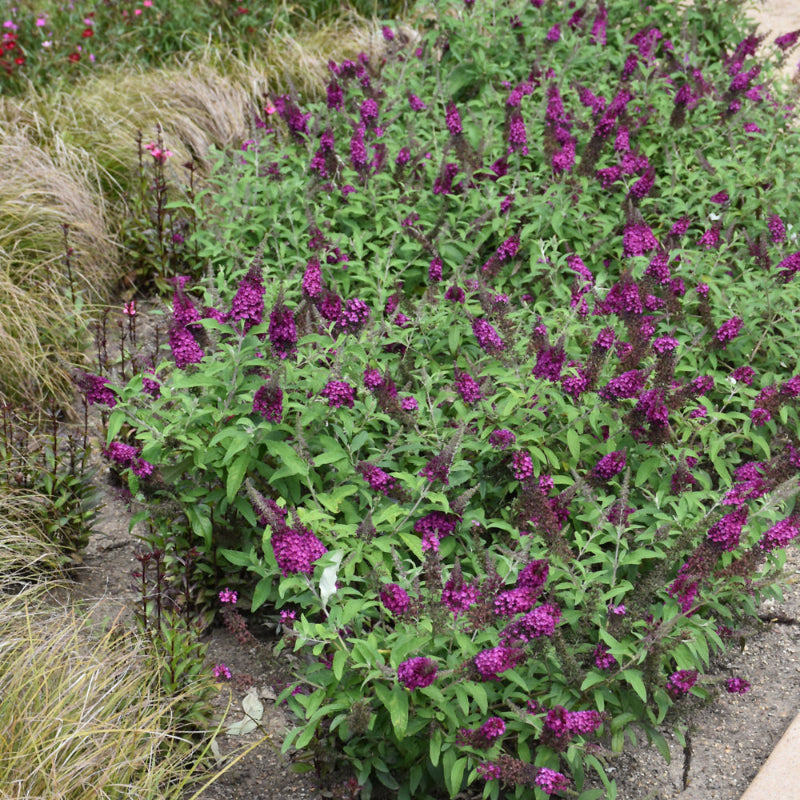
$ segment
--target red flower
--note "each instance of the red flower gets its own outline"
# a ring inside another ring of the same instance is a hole
[[[25,58],[21,56],[15,59],[15,64],[18,65],[23,65],[25,62]]]
[[[69,54],[68,58],[71,62],[75,63],[79,61],[81,57],[80,53],[76,52],[72,52],[74,53]]]
[[[85,38],[89,38],[93,36],[94,36],[94,31],[90,28],[86,28],[82,33],[82,37]]]

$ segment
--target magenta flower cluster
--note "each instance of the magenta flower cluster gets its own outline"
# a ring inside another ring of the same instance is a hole
[[[268,421],[276,424],[281,422],[283,413],[283,393],[280,387],[267,383],[258,389],[254,395],[253,406],[254,412],[259,414]]]
[[[149,476],[153,473],[154,469],[152,464],[139,457],[141,452],[137,447],[113,440],[103,452],[104,456],[124,468],[130,468],[133,473],[140,477],[145,477]]]
[[[321,396],[327,399],[330,407],[335,408],[343,407],[353,408],[354,405],[355,393],[354,387],[344,381],[339,381],[333,380],[328,382],[321,392]]]
[[[382,586],[379,593],[380,600],[386,609],[396,616],[400,616],[408,612],[411,602],[408,593],[396,583],[389,583]]]
[[[431,685],[435,681],[437,674],[437,668],[434,662],[428,657],[421,656],[408,659],[399,665],[397,671],[397,675],[399,682],[408,689],[424,688]]]

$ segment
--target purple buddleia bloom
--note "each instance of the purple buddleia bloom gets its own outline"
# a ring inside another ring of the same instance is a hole
[[[614,668],[618,663],[615,657],[608,651],[608,647],[603,643],[598,643],[593,653],[594,664],[600,669],[606,670]]]
[[[631,187],[627,195],[634,199],[641,199],[648,195],[652,190],[654,185],[655,175],[654,169],[650,168]]]
[[[327,100],[327,107],[330,109],[342,109],[344,106],[344,92],[342,87],[334,77],[328,84],[326,88]]]
[[[746,680],[738,677],[732,677],[726,683],[726,689],[728,693],[735,694],[743,694],[749,691],[751,687],[750,683]]]
[[[786,240],[786,230],[783,222],[778,215],[771,215],[768,220],[768,227],[772,242],[778,244]]]
[[[694,670],[679,670],[671,675],[668,680],[666,687],[669,694],[676,699],[689,693],[692,688],[696,683],[698,678],[698,673]]]
[[[387,496],[396,488],[396,482],[395,478],[378,467],[367,462],[361,461],[357,467],[358,471],[374,491],[380,492]]]
[[[527,134],[525,124],[523,119],[520,113],[517,111],[512,114],[509,122],[508,135],[509,151],[519,151],[524,155],[528,155]]]
[[[643,374],[636,370],[632,370],[624,373],[614,378],[599,392],[600,396],[607,400],[632,398],[639,395],[644,385],[646,378]]]
[[[370,314],[370,308],[364,301],[358,298],[351,298],[346,301],[340,313],[337,323],[337,327],[351,333],[356,333],[365,325],[369,318]]]
[[[475,319],[472,324],[472,330],[477,339],[480,346],[483,350],[491,355],[505,350],[505,344],[500,337],[492,325],[484,319]]]
[[[590,34],[591,39],[595,44],[604,45],[607,43],[607,25],[608,15],[605,7],[602,3],[595,17]]]
[[[525,587],[516,587],[512,589],[504,591],[497,595],[494,601],[494,605],[495,613],[500,617],[513,617],[520,613],[524,613],[530,611],[536,603],[536,596],[529,590]]]
[[[543,559],[536,559],[531,562],[520,571],[517,577],[517,585],[526,588],[532,593],[540,593],[547,581],[549,573],[549,563]]]
[[[293,311],[284,304],[280,295],[271,312],[268,332],[269,340],[276,355],[281,359],[286,359],[296,351],[297,333]]]
[[[409,610],[410,606],[410,600],[409,596],[405,590],[397,584],[392,583],[382,585],[379,594],[380,600],[386,609],[396,616],[401,616]]]
[[[454,285],[447,288],[444,298],[452,302],[463,303],[465,302],[465,292],[461,287]]]
[[[742,382],[749,386],[752,385],[755,372],[751,366],[743,366],[736,369],[731,372],[730,378],[738,382]]]
[[[330,322],[334,322],[338,321],[342,306],[341,298],[335,293],[324,289],[316,301],[316,306],[321,316]]]
[[[461,397],[463,401],[469,405],[476,403],[481,399],[482,395],[479,385],[468,372],[455,368],[455,389]]]
[[[518,619],[510,623],[500,634],[500,639],[504,644],[521,643],[527,643],[539,638],[552,636],[561,618],[561,610],[553,604],[543,604],[531,610]]]
[[[146,376],[144,376],[142,380],[142,388],[144,393],[155,399],[159,398],[161,395],[161,388],[160,383],[156,380]]]
[[[454,570],[455,575],[451,576],[445,584],[442,592],[441,603],[451,611],[456,619],[465,612],[480,599],[480,592],[475,581],[468,583],[464,580],[459,569]]]
[[[774,525],[764,533],[758,543],[759,548],[767,552],[786,547],[790,542],[800,536],[800,515],[792,514]]]
[[[497,429],[491,432],[488,439],[492,447],[499,450],[503,450],[514,444],[516,437],[510,430],[504,429]]]
[[[271,381],[261,387],[255,392],[253,403],[253,411],[259,414],[269,422],[280,423],[282,419],[283,407],[283,392],[276,382],[274,386]]]
[[[630,152],[629,128],[627,126],[621,125],[618,130],[615,140],[614,147],[615,151],[622,153]]]
[[[552,157],[552,167],[555,173],[559,174],[563,172],[571,172],[575,162],[575,142],[571,137],[563,145],[562,149],[556,152]]]
[[[652,345],[654,352],[661,355],[675,350],[679,345],[678,340],[672,337],[659,337],[653,340]]]
[[[777,37],[774,42],[775,46],[784,51],[788,50],[795,45],[800,37],[800,30],[796,30]]]
[[[632,224],[625,227],[623,237],[623,254],[627,257],[643,256],[646,252],[658,248],[659,244],[648,225],[642,224]]]
[[[720,237],[720,228],[713,226],[705,231],[698,241],[698,246],[703,247],[708,250],[713,249],[718,245]]]
[[[526,480],[532,477],[534,473],[534,466],[531,456],[525,451],[516,451],[512,457],[512,468],[515,479],[521,482]]]
[[[419,406],[417,400],[412,396],[407,396],[401,399],[401,410],[408,412],[414,412],[419,410]]]
[[[371,124],[378,117],[379,109],[376,99],[371,98],[366,98],[362,103],[360,107],[360,114],[362,121],[365,125]]]
[[[499,680],[499,674],[509,669],[513,669],[523,658],[524,650],[514,647],[497,646],[482,651],[475,656],[474,663],[482,680]]]
[[[739,544],[742,529],[746,521],[748,513],[748,506],[742,506],[731,513],[726,514],[709,529],[707,536],[709,541],[719,548],[727,552],[734,550]]]
[[[613,166],[611,167],[597,170],[595,174],[600,182],[602,187],[607,189],[611,187],[622,178],[622,169],[618,166]]]
[[[351,138],[350,149],[352,165],[356,171],[363,171],[366,169],[369,159],[364,139],[366,127],[362,124],[357,126]]]
[[[422,535],[422,551],[430,549],[438,552],[439,546],[439,540],[453,533],[459,520],[458,515],[437,511],[433,511],[416,521],[414,531]]]
[[[546,41],[553,43],[559,41],[561,37],[560,25],[557,23],[552,26],[547,32],[545,37]]]
[[[407,95],[410,107],[415,111],[420,111],[425,110],[427,106],[420,98],[413,94],[409,92]]]
[[[437,668],[434,662],[430,658],[421,656],[409,659],[403,662],[398,666],[397,675],[399,682],[408,689],[424,688],[431,685],[435,681],[437,674]]]
[[[314,562],[327,552],[327,549],[310,530],[298,524],[293,528],[284,527],[272,534],[272,546],[276,561],[284,578],[290,574],[299,574],[312,575],[314,568]]]
[[[262,323],[264,311],[264,296],[265,290],[260,267],[253,266],[245,275],[240,282],[236,293],[233,299],[230,313],[228,318],[232,320],[243,321],[245,333],[250,327]]]
[[[448,130],[452,136],[457,136],[463,133],[463,129],[461,119],[457,108],[453,102],[447,103],[445,120]]]
[[[428,275],[430,283],[439,283],[442,279],[442,275],[443,261],[439,256],[435,256],[431,261],[429,265],[429,271]]]
[[[498,717],[491,717],[482,724],[479,729],[479,734],[489,742],[493,742],[499,738],[505,733],[506,725],[504,721]]]
[[[562,344],[557,344],[552,346],[545,345],[539,350],[533,370],[534,377],[549,380],[556,383],[560,378],[566,355]]]
[[[173,302],[172,317],[174,325],[184,327],[192,323],[199,321],[200,315],[191,299],[185,294],[184,289],[186,284],[190,279],[186,276],[179,276],[174,279],[175,287],[175,291],[173,295]]]
[[[780,281],[785,283],[792,279],[795,274],[800,271],[800,250],[786,257],[777,265],[776,269],[780,270],[779,277],[778,275]]]
[[[626,453],[624,449],[618,451],[614,451],[604,456],[597,462],[592,470],[592,477],[601,482],[606,482],[618,474],[625,468],[626,462]]]
[[[732,317],[720,326],[715,334],[715,338],[723,348],[739,334],[743,325],[743,320],[739,317]]]
[[[354,405],[354,389],[348,382],[332,380],[328,382],[322,391],[321,396],[328,399],[329,406],[333,408],[338,408],[344,406],[352,409]]]
[[[203,353],[202,349],[188,328],[181,326],[172,326],[169,331],[169,343],[175,363],[178,368],[184,368],[190,364],[199,363],[203,358]]]
[[[110,408],[114,407],[117,401],[114,389],[108,384],[108,380],[100,376],[85,372],[80,372],[75,379],[75,382],[79,388],[85,395],[87,405],[102,404],[106,405]]]
[[[315,299],[322,293],[322,277],[320,264],[317,259],[309,259],[302,281],[302,286],[303,292],[308,298]]]

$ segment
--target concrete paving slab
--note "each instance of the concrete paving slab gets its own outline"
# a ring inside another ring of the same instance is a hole
[[[800,715],[794,719],[771,754],[741,798],[741,800],[800,800]]]

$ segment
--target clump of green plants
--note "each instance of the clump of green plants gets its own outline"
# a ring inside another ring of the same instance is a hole
[[[9,516],[31,533],[36,532],[51,551],[57,553],[61,568],[73,564],[86,544],[99,507],[99,491],[96,485],[96,468],[90,463],[91,449],[86,408],[82,426],[68,425],[54,405],[50,407],[48,416],[3,405],[0,409],[0,496],[11,505],[18,503],[20,512]]]
[[[304,749],[320,773],[331,756],[350,766],[362,797],[451,797],[476,784],[487,798],[574,795],[586,800],[616,795],[604,759],[640,733],[669,755],[660,727],[695,698],[748,689],[744,676],[721,685],[709,668],[776,585],[786,549],[800,535],[797,335],[799,251],[783,175],[796,156],[788,97],[762,79],[757,37],[745,30],[733,1],[711,11],[700,3],[676,15],[674,5],[527,3],[439,3],[430,9],[419,46],[388,61],[364,55],[331,64],[325,102],[311,104],[289,93],[274,97],[258,137],[221,156],[211,176],[214,213],[196,204],[197,229],[185,250],[206,268],[207,278],[175,277],[163,357],[122,386],[95,375],[93,401],[110,410],[106,456],[124,474],[174,581],[190,552],[198,605],[232,588],[283,627],[285,644],[305,654],[305,666],[282,696],[301,721],[284,746]],[[778,63],[798,37],[782,37],[767,62]],[[604,788],[587,788],[586,770],[598,773]]]

